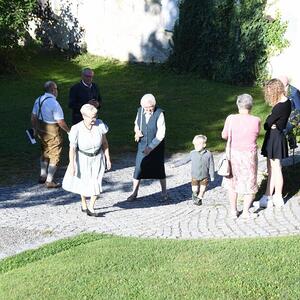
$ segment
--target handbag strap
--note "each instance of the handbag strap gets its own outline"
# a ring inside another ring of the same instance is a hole
[[[229,119],[228,132],[228,136],[227,140],[226,147],[225,151],[227,159],[230,160],[231,156],[231,149],[232,133],[232,120],[231,120],[232,118]]]

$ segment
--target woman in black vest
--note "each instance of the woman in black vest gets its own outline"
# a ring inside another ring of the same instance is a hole
[[[166,128],[165,125],[164,111],[156,106],[156,100],[152,94],[145,94],[140,101],[141,106],[138,110],[135,121],[135,125],[134,129],[135,133],[135,141],[138,142],[138,148],[136,158],[136,164],[133,179],[133,193],[128,197],[127,201],[132,201],[136,200],[141,179],[160,179],[162,194],[161,201],[163,202],[168,200],[166,189],[166,177],[164,165],[164,141]]]

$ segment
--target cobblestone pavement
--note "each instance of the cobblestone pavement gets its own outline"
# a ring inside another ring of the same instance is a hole
[[[253,220],[245,221],[238,219],[233,221],[229,215],[229,208],[225,190],[221,186],[221,178],[217,175],[215,180],[209,187],[202,206],[194,206],[191,200],[190,175],[190,165],[188,164],[175,168],[171,167],[175,160],[182,158],[184,154],[177,154],[167,160],[166,165],[167,181],[170,201],[166,203],[160,203],[160,186],[158,181],[145,180],[142,183],[138,200],[134,202],[127,202],[126,198],[130,195],[134,161],[133,155],[129,155],[121,160],[115,160],[113,170],[105,174],[104,181],[104,190],[97,202],[97,210],[103,213],[103,217],[89,217],[80,210],[79,196],[66,192],[62,189],[50,190],[41,185],[30,183],[0,188],[0,208],[1,212],[0,227],[0,258],[15,254],[26,249],[30,249],[55,240],[85,232],[97,232],[125,236],[157,238],[184,239],[219,238],[262,237],[300,234],[300,197],[290,197],[283,208],[270,208],[259,211],[259,217]],[[266,169],[266,161],[260,156],[259,161],[259,175]],[[298,162],[300,157],[299,150],[295,158]],[[220,157],[219,154],[215,156],[216,163]]]

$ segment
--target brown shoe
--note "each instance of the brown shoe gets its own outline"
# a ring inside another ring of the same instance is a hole
[[[47,181],[46,180],[47,177],[40,176],[38,182],[39,184],[43,184]]]
[[[55,181],[49,182],[46,181],[45,184],[47,188],[60,188],[61,186],[61,184],[59,183],[53,182]]]

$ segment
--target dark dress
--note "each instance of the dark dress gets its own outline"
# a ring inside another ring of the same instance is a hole
[[[164,138],[146,157],[143,152],[146,147],[150,145],[151,141],[155,138],[157,131],[157,123],[160,113],[164,112],[159,108],[155,108],[155,109],[147,124],[146,123],[145,115],[142,111],[142,108],[139,108],[137,117],[138,124],[140,125],[143,136],[138,143],[138,148],[136,158],[136,164],[134,174],[134,179],[162,179],[166,178],[164,163],[164,159],[165,143]]]
[[[266,131],[261,153],[264,156],[270,159],[282,159],[288,157],[288,150],[287,141],[285,135],[283,131],[286,128],[287,122],[291,112],[291,101],[287,100],[287,101],[278,103],[274,106],[270,115],[268,116],[264,125],[264,128]],[[276,125],[276,129],[270,129],[274,123]]]

